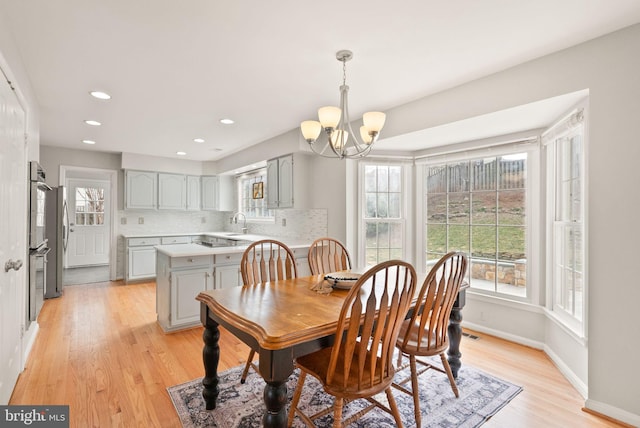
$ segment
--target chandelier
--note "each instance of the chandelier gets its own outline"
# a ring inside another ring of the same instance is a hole
[[[319,121],[303,121],[300,126],[302,134],[313,152],[321,156],[341,159],[363,157],[369,153],[384,124],[386,116],[383,112],[368,112],[363,115],[363,125],[360,129],[360,135],[361,141],[357,138],[351,126],[348,108],[348,92],[349,88],[346,84],[346,62],[352,59],[353,53],[348,50],[341,50],[336,53],[337,60],[343,63],[343,80],[340,89],[340,107],[331,106],[321,107],[318,111]],[[323,129],[326,134],[326,141],[322,142],[317,141]]]

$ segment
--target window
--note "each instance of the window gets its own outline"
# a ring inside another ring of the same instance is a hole
[[[527,222],[527,152],[508,153],[487,157],[477,157],[467,160],[427,165],[425,169],[423,188],[425,193],[424,199],[426,266],[430,267],[441,257],[449,251],[463,251],[470,255],[470,263],[467,275],[471,287],[477,291],[523,298],[527,297]]]
[[[378,165],[361,163],[361,173],[363,210],[362,217],[363,230],[365,237],[364,247],[365,265],[371,266],[387,260],[404,258],[404,226],[403,165]]]
[[[584,126],[582,122],[582,111],[571,116],[563,130],[546,137],[548,162],[547,174],[549,183],[548,201],[550,217],[548,223],[551,235],[550,259],[552,296],[552,311],[576,332],[583,335],[584,313],[585,308],[584,219]]]
[[[237,190],[238,210],[246,215],[246,219],[267,219],[272,220],[274,217],[273,211],[267,208],[267,187],[266,183],[267,179],[266,167],[261,169],[237,176]]]
[[[105,196],[103,188],[94,188],[76,187],[75,204],[75,221],[76,225],[81,226],[104,225]]]

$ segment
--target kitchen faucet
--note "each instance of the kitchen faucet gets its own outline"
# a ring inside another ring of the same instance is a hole
[[[238,212],[234,214],[232,220],[236,225],[238,221],[238,216],[242,216],[244,221],[243,224],[242,232],[243,234],[247,234],[248,230],[246,224],[246,216],[245,214],[241,212]]]

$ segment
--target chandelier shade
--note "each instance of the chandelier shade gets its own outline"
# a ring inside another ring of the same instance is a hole
[[[348,92],[349,88],[346,84],[346,64],[353,56],[352,51],[342,50],[336,53],[336,58],[343,63],[343,81],[340,87],[340,107],[330,106],[321,107],[318,111],[318,121],[308,120],[301,123],[300,127],[303,137],[308,143],[313,152],[322,156],[342,159],[364,157],[369,153],[385,123],[386,115],[381,112],[368,112],[363,115],[363,124],[360,128],[360,141],[351,128],[348,106]],[[323,144],[319,139],[324,129],[326,140]]]

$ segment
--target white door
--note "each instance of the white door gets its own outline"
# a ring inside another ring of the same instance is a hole
[[[67,179],[68,190],[67,194],[69,211],[69,239],[65,267],[73,267],[105,264],[109,264],[110,226],[109,192],[110,186],[110,181],[80,179]]]
[[[0,285],[0,404],[4,405],[8,403],[21,368],[21,325],[25,319],[26,303],[25,299],[26,295],[26,233],[26,195],[28,191],[26,174],[27,166],[25,155],[24,140],[25,130],[24,113],[9,85],[3,78],[0,84],[0,220]]]

